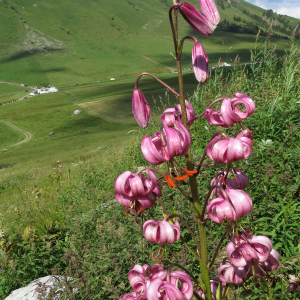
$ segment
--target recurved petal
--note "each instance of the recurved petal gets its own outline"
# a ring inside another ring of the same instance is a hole
[[[144,196],[135,196],[135,200],[136,208],[137,211],[143,211],[151,207],[155,204],[156,200],[156,199],[152,193],[150,193]]]
[[[190,299],[192,298],[187,298],[177,287],[170,283],[166,283],[163,288],[166,294],[166,300],[168,299],[177,300],[183,300]]]
[[[164,131],[166,136],[167,142],[167,150],[165,154],[165,158],[168,162],[169,160],[169,159],[175,156],[181,155],[180,153],[184,152],[183,151],[183,146],[181,141],[182,139],[180,132],[173,128],[165,127],[164,126]]]
[[[166,161],[166,160],[157,149],[153,143],[151,139],[147,134],[142,140],[141,147],[141,148],[143,155],[147,161],[153,165],[158,165]]]
[[[229,242],[226,248],[226,251],[228,256],[231,263],[232,264],[237,267],[242,267],[246,266],[247,262],[246,261],[240,252],[240,247],[242,247],[243,246],[238,246],[233,243],[234,242]]]
[[[139,175],[134,175],[128,178],[132,195],[143,195],[146,193],[144,193],[145,191],[142,179],[141,178]]]
[[[149,220],[145,222],[143,226],[143,234],[147,241],[150,242],[158,242],[157,239],[157,233],[159,226],[158,222],[151,220]]]
[[[272,271],[278,268],[280,259],[280,255],[278,251],[274,249],[272,249],[269,256],[267,260],[258,264],[264,269],[262,270],[268,271]]]
[[[190,147],[191,141],[190,135],[188,131],[184,125],[178,121],[175,121],[174,127],[178,130],[181,135],[179,135],[180,140],[181,140],[182,148],[179,152],[178,150],[179,155],[178,153],[179,156],[184,155],[187,153]]]
[[[147,300],[160,300],[164,299],[161,297],[166,293],[164,291],[165,281],[164,281],[159,278],[155,279],[154,279],[147,288],[146,291],[146,296]],[[167,298],[163,298],[165,299]]]
[[[131,171],[126,171],[120,175],[115,179],[114,184],[116,192],[124,195],[131,196],[130,191],[130,186],[128,180],[129,177],[133,175],[132,174]]]
[[[118,202],[124,207],[128,207],[132,205],[131,202],[131,197],[129,197],[125,195],[120,194],[115,191],[114,194],[114,196],[117,201]]]
[[[219,135],[217,136],[212,139],[211,140],[208,144],[206,150],[206,152],[208,156],[211,160],[215,161],[213,154],[213,152],[212,148],[214,147],[213,145],[222,138],[222,135]]]
[[[143,128],[147,128],[149,124],[150,120],[150,107],[145,98],[141,90],[139,89],[135,89],[133,90],[132,99],[132,107],[133,113],[138,124]]]
[[[247,117],[251,115],[255,110],[255,103],[248,95],[241,93],[237,93],[233,95],[232,104],[234,107],[240,103],[242,103],[245,105],[245,109],[247,114]],[[241,101],[243,102],[238,102]]]
[[[211,109],[206,109],[204,116],[207,121],[211,124],[217,126],[228,127],[228,126],[224,121],[222,116],[220,116],[219,112],[215,111]],[[231,126],[233,125],[228,125]]]
[[[157,234],[157,242],[161,244],[159,245],[163,245],[167,243],[171,244],[175,242],[175,236],[174,231],[171,225],[168,221],[158,221],[159,227]]]
[[[144,195],[148,194],[148,193],[153,191],[157,185],[157,179],[155,175],[151,170],[147,169],[145,171],[149,177],[150,179],[144,178],[143,182],[144,188]]]
[[[241,140],[240,139],[236,139],[229,137],[229,141],[228,145],[227,156],[228,162],[231,162],[243,159],[245,154],[245,150]]]
[[[130,282],[130,286],[131,286],[134,292],[141,293],[143,294],[145,292],[146,288],[146,284],[144,278],[136,276],[132,278],[131,278]]]
[[[225,98],[222,103],[221,108],[221,113],[225,123],[229,126],[231,126],[235,123],[240,122],[242,119],[239,115],[234,112],[232,108],[232,103],[230,98]]]
[[[154,265],[150,267],[149,272],[149,277],[151,281],[157,278],[161,278],[159,279],[164,280],[166,279],[167,271],[164,270],[162,266],[156,265]]]
[[[170,283],[174,285],[178,288],[178,281],[182,282],[181,283],[181,286],[180,291],[185,295],[187,299],[191,299],[193,295],[193,284],[191,280],[187,274],[185,272],[176,270],[171,272],[171,278]]]
[[[136,264],[128,273],[128,277],[129,281],[134,277],[138,276],[139,277],[144,277],[145,274],[144,274],[146,270],[148,267],[148,265],[140,266],[142,265]]]
[[[165,110],[161,116],[161,122],[162,122],[164,126],[171,127],[173,127],[176,119],[176,112],[175,108],[169,108]]]
[[[270,239],[266,236],[257,236],[253,235],[251,239],[251,244],[255,249],[256,250],[259,257],[259,261],[262,262],[266,261],[268,258],[272,249],[272,243]]]

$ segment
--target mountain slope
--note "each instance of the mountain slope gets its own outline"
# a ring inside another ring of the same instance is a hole
[[[174,51],[168,17],[168,7],[172,4],[172,0],[58,0],[38,0],[34,3],[30,3],[26,0],[2,0],[0,4],[0,26],[2,34],[0,45],[0,80],[15,82],[21,82],[32,85],[45,85],[50,84],[59,85],[81,83],[99,80],[107,80],[111,77],[118,78],[132,77],[143,71],[148,71],[154,73],[169,72],[175,65],[173,59],[168,53]],[[212,65],[217,63],[219,59],[231,61],[238,55],[243,62],[249,60],[250,54],[248,50],[254,46],[255,35],[243,34],[243,31],[232,32],[222,23],[219,30],[214,33],[213,37],[205,38],[195,33],[181,17],[179,29],[182,37],[189,34],[195,35],[204,45]],[[218,6],[222,19],[239,27],[251,27],[256,15],[263,18],[264,10],[242,0],[229,3],[222,0],[218,0]],[[192,43],[188,40],[184,48],[183,67],[189,67],[191,63],[190,55]],[[289,46],[288,40],[280,39],[273,39],[278,44],[277,49],[283,50]],[[270,18],[265,17],[266,21],[257,27],[266,31]],[[299,19],[287,18],[292,25],[296,24]],[[198,0],[192,0],[194,6],[199,7]],[[242,18],[238,22],[236,18]],[[278,30],[274,32],[280,34]]]

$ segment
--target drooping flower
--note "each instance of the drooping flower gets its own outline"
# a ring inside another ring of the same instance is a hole
[[[154,280],[153,280],[147,288],[146,291],[146,296],[147,300],[164,300],[168,299],[181,300],[189,300],[192,298],[187,298],[185,294],[180,291],[174,284],[165,282],[159,278],[158,278]]]
[[[175,224],[171,224],[167,221],[157,221],[149,220],[144,223],[143,228],[143,234],[147,241],[159,243],[161,245],[163,245],[167,243],[171,244],[178,240],[180,237],[180,226],[178,220],[175,220]]]
[[[262,262],[260,262],[257,264],[261,267],[259,268],[262,269],[265,271],[272,271],[278,268],[280,259],[280,255],[278,251],[274,249],[272,249],[269,256],[266,261]]]
[[[164,111],[161,117],[161,120],[164,126],[170,127],[174,127],[175,123],[175,121],[178,121],[182,123],[182,113],[181,106],[182,105],[178,104],[173,108],[169,108]],[[193,107],[186,99],[185,101],[187,117],[187,122],[195,117],[195,112]],[[191,125],[194,123],[192,122],[189,124]]]
[[[150,107],[145,98],[141,90],[137,88],[136,87],[133,91],[132,96],[132,108],[134,116],[138,124],[143,128],[147,128],[149,124],[150,120]]]
[[[228,256],[230,261],[234,266],[239,267],[243,267],[247,265],[250,261],[265,262],[269,258],[272,248],[272,242],[268,237],[264,236],[258,236],[254,235],[251,237],[247,231],[241,234],[240,238],[234,237],[231,242],[227,245],[226,250]]]
[[[161,191],[157,183],[156,177],[153,172],[148,169],[144,170],[148,174],[149,178],[146,177],[142,174],[132,174],[130,170],[123,173],[117,177],[114,183],[115,189],[114,195],[116,199],[121,205],[130,210],[132,210],[136,213],[152,207],[155,203],[157,197],[161,197]]]
[[[196,42],[193,46],[192,51],[192,57],[193,69],[195,76],[196,80],[199,82],[205,82],[208,78],[208,65],[209,59],[205,52],[204,48],[200,42]]]
[[[231,220],[236,221],[243,216],[247,215],[251,213],[252,205],[253,205],[251,197],[245,192],[241,190],[236,189],[226,188],[225,191],[229,199],[225,199],[221,193],[217,198],[212,198],[207,206],[207,213],[210,219],[217,223],[221,223],[225,220]]]
[[[146,289],[150,282],[157,278],[160,278],[161,280],[165,280],[167,273],[168,272],[163,269],[163,267],[158,265],[154,265],[149,267],[147,264],[142,266],[137,264],[128,273],[128,277],[131,288],[132,287],[133,291],[139,293],[141,296],[141,300],[146,299],[145,297]]]
[[[217,112],[211,109],[207,109],[204,116],[209,123],[213,125],[224,127],[231,127],[235,123],[240,122],[244,119],[252,114],[255,110],[255,103],[248,95],[240,93],[233,94],[233,98],[225,98],[222,103],[221,108]],[[238,106],[240,104],[244,105],[244,112],[239,109]]]
[[[223,283],[232,284],[240,284],[244,282],[247,278],[247,270],[243,267],[239,267],[233,266],[230,262],[226,261],[220,264],[218,268],[219,278]]]
[[[289,285],[291,292],[298,293],[300,293],[300,277],[297,277],[293,275],[289,275],[290,279],[289,280],[288,279]]]
[[[143,139],[141,145],[141,149],[144,156],[147,161],[153,165],[158,165],[164,162],[168,161],[175,156],[179,156],[184,155],[187,153],[190,146],[191,140],[189,133],[185,126],[178,121],[175,120],[174,124],[174,128],[172,128],[165,126],[162,127],[161,131],[154,134],[152,140],[147,134]]]
[[[237,170],[230,170],[228,173],[233,175],[234,179],[229,178],[229,176],[227,176],[227,171],[225,170],[218,173],[217,177],[213,178],[210,183],[211,186],[216,185],[225,188],[239,189],[244,190],[249,184],[249,180],[247,176],[244,173]],[[220,194],[219,189],[215,188],[214,193],[217,196],[221,195]],[[226,181],[225,183],[225,179],[226,177]]]
[[[193,284],[190,278],[185,272],[176,270],[170,273],[170,283],[174,285],[179,289],[179,281],[181,285],[180,291],[184,294],[187,299],[191,299],[193,295]]]
[[[252,142],[249,137],[248,130],[244,130],[235,137],[237,138],[227,137],[223,139],[223,135],[221,134],[212,139],[209,143],[206,149],[207,154],[209,158],[216,162],[227,163],[244,159],[250,156],[252,147]]]
[[[211,280],[210,281],[210,286],[212,295],[212,299],[215,300],[217,299],[217,295],[216,295],[218,287],[221,283],[222,287],[222,295],[224,295],[226,288],[226,283],[221,282],[219,278],[217,277],[216,277]],[[199,288],[201,287],[197,288],[196,293],[203,299],[205,299],[205,295],[201,288]]]

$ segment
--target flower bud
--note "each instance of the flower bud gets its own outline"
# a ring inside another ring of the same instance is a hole
[[[141,90],[137,88],[133,90],[132,97],[132,108],[134,116],[138,124],[143,128],[147,128],[149,124],[150,120],[150,107],[145,98]]]
[[[200,42],[196,42],[193,46],[192,51],[192,58],[193,68],[196,80],[203,83],[204,82],[208,79],[208,62],[209,60],[201,43]]]

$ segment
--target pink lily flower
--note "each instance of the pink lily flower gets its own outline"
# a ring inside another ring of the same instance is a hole
[[[161,120],[164,126],[170,127],[174,127],[175,123],[175,121],[178,121],[182,123],[182,113],[181,106],[182,105],[178,104],[174,106],[176,107],[174,108],[169,108],[164,111],[161,117]],[[194,118],[195,116],[195,112],[193,106],[186,100],[185,99],[186,111],[187,115],[187,119],[188,121]],[[193,123],[192,121],[190,125],[194,124]]]
[[[193,46],[192,51],[192,57],[193,69],[195,76],[196,80],[199,82],[206,82],[208,78],[208,65],[209,59],[205,52],[204,48],[201,43],[197,41]]]
[[[215,300],[217,299],[216,295],[219,284],[223,285],[222,286],[222,296],[225,292],[226,287],[226,283],[221,282],[219,278],[217,277],[216,277],[211,280],[210,281],[210,286],[212,295],[212,299]],[[196,293],[203,299],[205,299],[205,295],[201,288],[199,288],[201,287],[197,288]]]
[[[147,128],[149,124],[150,120],[150,107],[145,98],[141,90],[137,88],[136,87],[133,91],[132,96],[132,108],[134,116],[138,124],[143,128]]]
[[[248,95],[240,93],[233,94],[233,98],[225,98],[222,103],[221,108],[217,112],[211,109],[207,109],[204,116],[209,123],[213,125],[225,127],[231,127],[235,123],[240,122],[244,119],[252,114],[255,110],[255,103]],[[245,112],[242,111],[236,106],[243,103]]]
[[[136,213],[152,207],[155,203],[157,196],[158,198],[162,196],[161,190],[158,185],[156,177],[153,172],[148,169],[144,170],[150,178],[148,178],[143,175],[137,174],[132,174],[129,170],[123,173],[117,177],[114,183],[115,189],[114,195],[117,201],[123,206],[132,210]]]
[[[185,2],[181,2],[179,9],[183,17],[191,27],[195,30],[200,34],[204,36],[210,36],[218,25],[220,20],[214,12],[215,16],[209,14],[213,11],[215,12],[216,7],[212,11],[208,9],[207,10],[210,1],[205,2],[208,5],[201,5],[204,9],[204,13],[209,15],[209,19],[198,11],[194,6],[189,3]]]
[[[134,292],[140,293],[141,300],[146,299],[146,290],[150,283],[152,281],[157,278],[164,280],[166,279],[167,271],[164,270],[162,266],[156,265],[154,265],[149,268],[148,264],[143,266],[136,264],[128,273],[128,277],[130,284],[131,288],[132,287]]]
[[[151,282],[146,291],[146,296],[147,300],[168,300],[166,299],[175,300],[189,300],[192,298],[187,298],[176,286],[171,283],[166,283],[168,282],[161,280],[159,277]]]
[[[269,258],[272,247],[272,242],[268,237],[264,236],[257,236],[253,235],[252,237],[247,233],[249,232],[244,232],[238,240],[235,236],[230,243],[226,246],[226,251],[230,261],[234,266],[239,267],[243,267],[247,265],[250,261],[265,262]]]
[[[144,223],[143,228],[143,234],[147,241],[159,243],[161,245],[167,244],[165,243],[171,244],[178,240],[180,237],[180,226],[178,220],[175,220],[175,224],[171,224],[167,221],[157,221],[149,220]]]
[[[267,260],[263,262],[260,262],[259,265],[264,271],[272,271],[278,268],[280,259],[280,255],[278,251],[274,249],[272,249],[269,256]]]
[[[183,124],[178,121],[174,121],[174,128],[164,126],[161,131],[154,134],[152,140],[147,134],[143,139],[141,145],[141,149],[144,156],[147,161],[153,165],[158,165],[164,162],[168,161],[175,156],[181,156],[186,154],[190,146],[191,140],[189,133]]]
[[[180,291],[185,295],[186,299],[191,299],[193,295],[193,284],[190,278],[185,272],[176,270],[177,271],[172,271],[170,274],[170,279],[171,277],[170,283],[177,287],[179,289],[178,284],[180,281],[181,285]]]
[[[227,171],[223,171],[219,172],[219,175],[211,180],[210,184],[211,186],[216,185],[224,188],[225,190],[226,186],[228,188],[244,190],[249,184],[249,180],[247,176],[243,173],[237,170],[231,170],[230,169],[229,174],[233,174],[234,178],[235,179],[230,179],[228,176],[226,180],[226,185],[224,185],[224,179],[227,175]],[[219,189],[215,188],[214,193],[217,196],[221,195],[220,194]]]
[[[236,221],[243,216],[247,215],[251,213],[252,205],[253,205],[251,197],[245,192],[241,190],[236,189],[226,188],[225,191],[229,199],[224,199],[221,193],[218,198],[212,198],[207,206],[207,213],[210,219],[217,223],[221,223],[225,220],[232,220]]]
[[[266,272],[272,271],[276,269],[279,265],[280,255],[278,251],[274,249],[272,249],[269,256],[267,260],[263,262],[253,261],[249,262],[246,266],[237,268],[240,269],[244,269],[247,275],[248,276],[244,279],[246,280],[251,276],[260,277],[258,278],[263,278],[266,276]],[[254,267],[255,275],[253,272],[253,266]]]
[[[242,284],[247,278],[247,270],[243,267],[238,267],[234,266],[229,262],[225,262],[221,263],[218,268],[219,278],[223,283],[232,284]]]
[[[250,131],[246,130],[237,135],[236,138],[228,137],[222,140],[223,134],[217,136],[210,141],[206,149],[207,154],[209,158],[216,162],[228,163],[250,157],[252,146],[252,140],[248,137]]]

